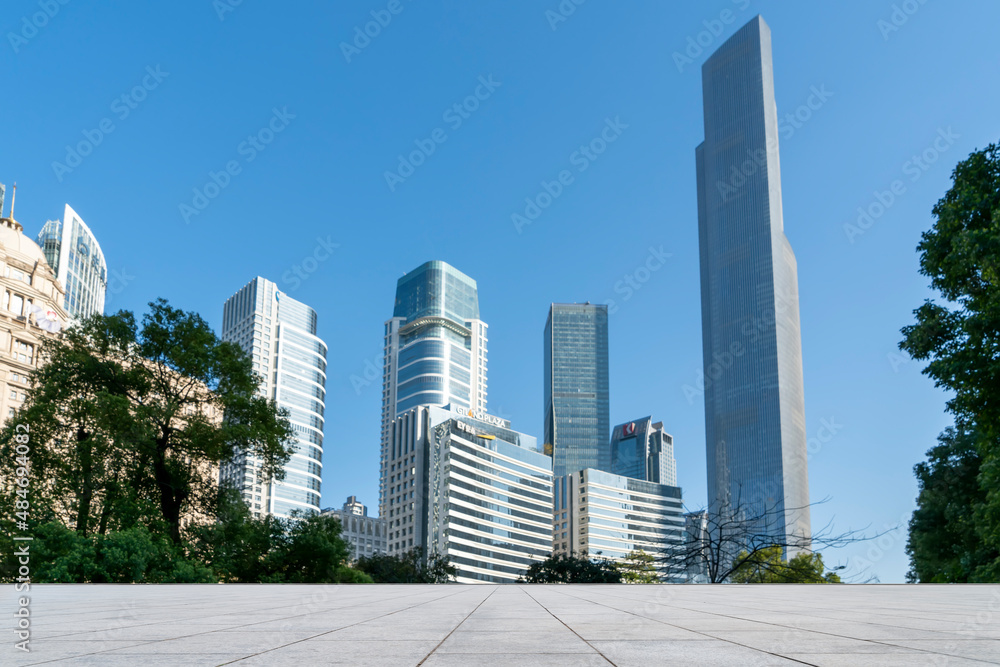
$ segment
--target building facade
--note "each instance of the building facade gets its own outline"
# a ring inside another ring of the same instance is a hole
[[[447,558],[457,569],[459,583],[512,583],[522,576],[533,562],[543,561],[552,552],[552,488],[551,459],[538,449],[536,438],[512,430],[508,421],[463,407],[413,407],[390,424],[387,508],[389,554],[400,554],[416,547]]]
[[[796,260],[783,226],[778,136],[770,30],[759,15],[739,30],[708,59],[702,67],[705,140],[696,150],[703,331],[703,349],[709,506],[712,512],[740,511],[749,516],[767,516],[759,528],[777,536],[810,535],[809,500],[798,289]]]
[[[260,393],[289,411],[291,424],[295,434],[294,453],[284,468],[286,477],[280,482],[270,482],[261,475],[261,462],[250,456],[241,457],[222,467],[221,481],[239,489],[255,517],[268,514],[287,518],[293,510],[319,513],[323,446],[327,346],[317,335],[317,315],[313,309],[281,292],[273,282],[258,276],[224,303],[222,339],[239,345],[252,359],[253,369],[262,379]]]
[[[46,338],[57,335],[69,320],[69,315],[63,307],[65,296],[62,286],[38,245],[24,234],[22,226],[10,218],[0,218],[0,347],[0,379],[3,383],[0,398],[0,423],[12,417],[26,400],[31,386],[31,376],[39,362],[39,347]]]
[[[610,446],[610,463],[609,472],[631,478],[677,487],[677,473],[673,437],[665,431],[662,422],[653,423],[651,416],[619,425],[613,429]]]
[[[334,516],[340,520],[342,527],[342,537],[350,543],[352,551],[350,557],[353,562],[362,557],[367,557],[387,551],[387,526],[385,520],[377,517],[369,517],[367,513],[367,507],[358,501],[355,496],[350,496],[340,510],[330,509],[323,510],[322,514],[328,516]]]
[[[488,325],[480,319],[477,282],[443,261],[430,261],[398,279],[393,317],[385,323],[379,516],[386,516],[387,480],[391,475],[387,455],[391,424],[401,415],[415,407],[425,405],[450,405],[485,412],[487,400]]]
[[[685,524],[681,488],[639,480],[594,469],[585,469],[556,479],[554,490],[554,523],[553,528],[554,552],[579,555],[594,558],[601,557],[624,563],[629,554],[639,551],[658,556],[683,543]],[[660,563],[656,568],[664,581],[677,582],[685,580],[683,576]]]
[[[65,289],[65,310],[75,319],[84,319],[92,314],[103,314],[108,281],[106,260],[100,246],[91,230],[74,210],[66,204],[63,219],[46,222],[38,236],[37,243],[42,249],[49,265],[53,268],[60,283]]]
[[[608,310],[606,305],[586,304],[551,304],[544,333],[544,440],[546,451],[551,450],[554,476],[559,477],[587,468],[610,469],[608,442],[610,423],[609,400]]]

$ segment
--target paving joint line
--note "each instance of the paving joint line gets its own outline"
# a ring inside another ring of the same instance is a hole
[[[88,653],[84,653],[66,658],[59,658],[32,663],[28,663],[27,667],[58,662],[64,660],[73,659],[103,654],[126,648],[134,648],[140,646],[149,646],[167,641],[172,641],[210,634],[217,632],[230,632],[236,629],[247,628],[264,623],[291,619],[311,615],[317,612],[304,612],[306,613],[281,618],[262,621],[229,627],[222,630],[213,630],[174,637],[170,637],[152,640],[146,640],[132,646],[124,647],[119,647]],[[284,645],[239,658],[236,661],[242,660],[274,650],[288,646],[320,636],[358,625],[419,606],[451,597],[462,591],[458,591],[450,595],[442,596],[401,609],[345,626]],[[350,604],[342,607],[335,607],[324,611],[332,611],[349,608]],[[132,627],[142,627],[146,625],[158,625],[163,624],[154,622]],[[404,597],[413,597],[421,593],[415,593]],[[366,606],[375,602],[359,605]],[[230,664],[235,661],[221,664]],[[99,642],[108,640],[95,640]]]
[[[677,605],[673,605],[675,608],[702,613],[729,619],[762,624],[774,627],[803,632],[813,633],[837,638],[870,643],[875,645],[896,648],[903,648],[909,650],[938,656],[968,660],[985,664],[997,664],[973,658],[935,651],[911,647],[907,647],[895,644],[887,643],[888,640],[883,641],[856,637],[851,637],[823,631],[819,630],[805,630],[786,625],[764,621],[743,618],[715,612],[710,612],[684,607]],[[735,644],[741,646],[745,646],[737,642],[720,637],[715,637],[706,633],[685,628],[678,626],[653,618],[625,610],[617,610],[635,615],[648,620],[652,620],[700,634],[705,636]],[[633,598],[617,595],[609,594],[609,597],[615,597],[635,602],[640,602]],[[790,658],[752,647],[746,646],[747,648],[768,653],[791,660],[795,660],[794,658]],[[868,625],[879,626],[879,624],[875,624],[860,622]],[[666,606],[661,603],[653,602],[652,604]],[[594,602],[585,598],[576,598],[582,600]],[[607,605],[601,605],[612,609],[616,609]],[[647,601],[642,603],[648,604]],[[895,627],[893,626],[884,626],[887,627]],[[802,663],[805,664],[813,664],[811,663]],[[823,619],[823,617],[815,617]]]
[[[494,586],[493,590],[467,615],[421,660],[415,667],[420,667],[458,630],[464,622],[476,612],[497,591],[499,587],[495,585]]]
[[[530,598],[537,604],[582,641],[610,664],[614,667],[618,666],[605,655],[596,647],[578,633],[533,596],[521,587],[522,592]]]
[[[625,613],[649,620],[661,623],[668,626],[701,635],[710,639],[713,639],[751,650],[758,653],[769,655],[812,667],[819,667],[818,665],[801,660],[743,644],[735,641],[707,634],[707,633],[686,628],[663,621],[626,610],[618,609],[609,605],[559,592],[563,595]]]

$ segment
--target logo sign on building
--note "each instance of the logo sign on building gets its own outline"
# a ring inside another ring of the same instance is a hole
[[[635,422],[623,425],[623,437],[635,435]]]
[[[510,428],[510,421],[479,411],[468,409],[454,408],[454,413],[483,422],[490,425],[502,428]]]

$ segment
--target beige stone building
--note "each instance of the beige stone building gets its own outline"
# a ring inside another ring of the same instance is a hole
[[[55,336],[67,322],[69,314],[63,309],[64,291],[38,245],[23,233],[23,227],[11,218],[0,218],[0,387],[0,423],[5,422],[26,399],[29,388],[29,379],[38,362],[39,345],[46,337]]]

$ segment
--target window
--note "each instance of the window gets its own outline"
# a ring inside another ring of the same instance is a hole
[[[16,399],[17,397],[17,391],[12,389],[10,391],[10,398],[12,399]]]

